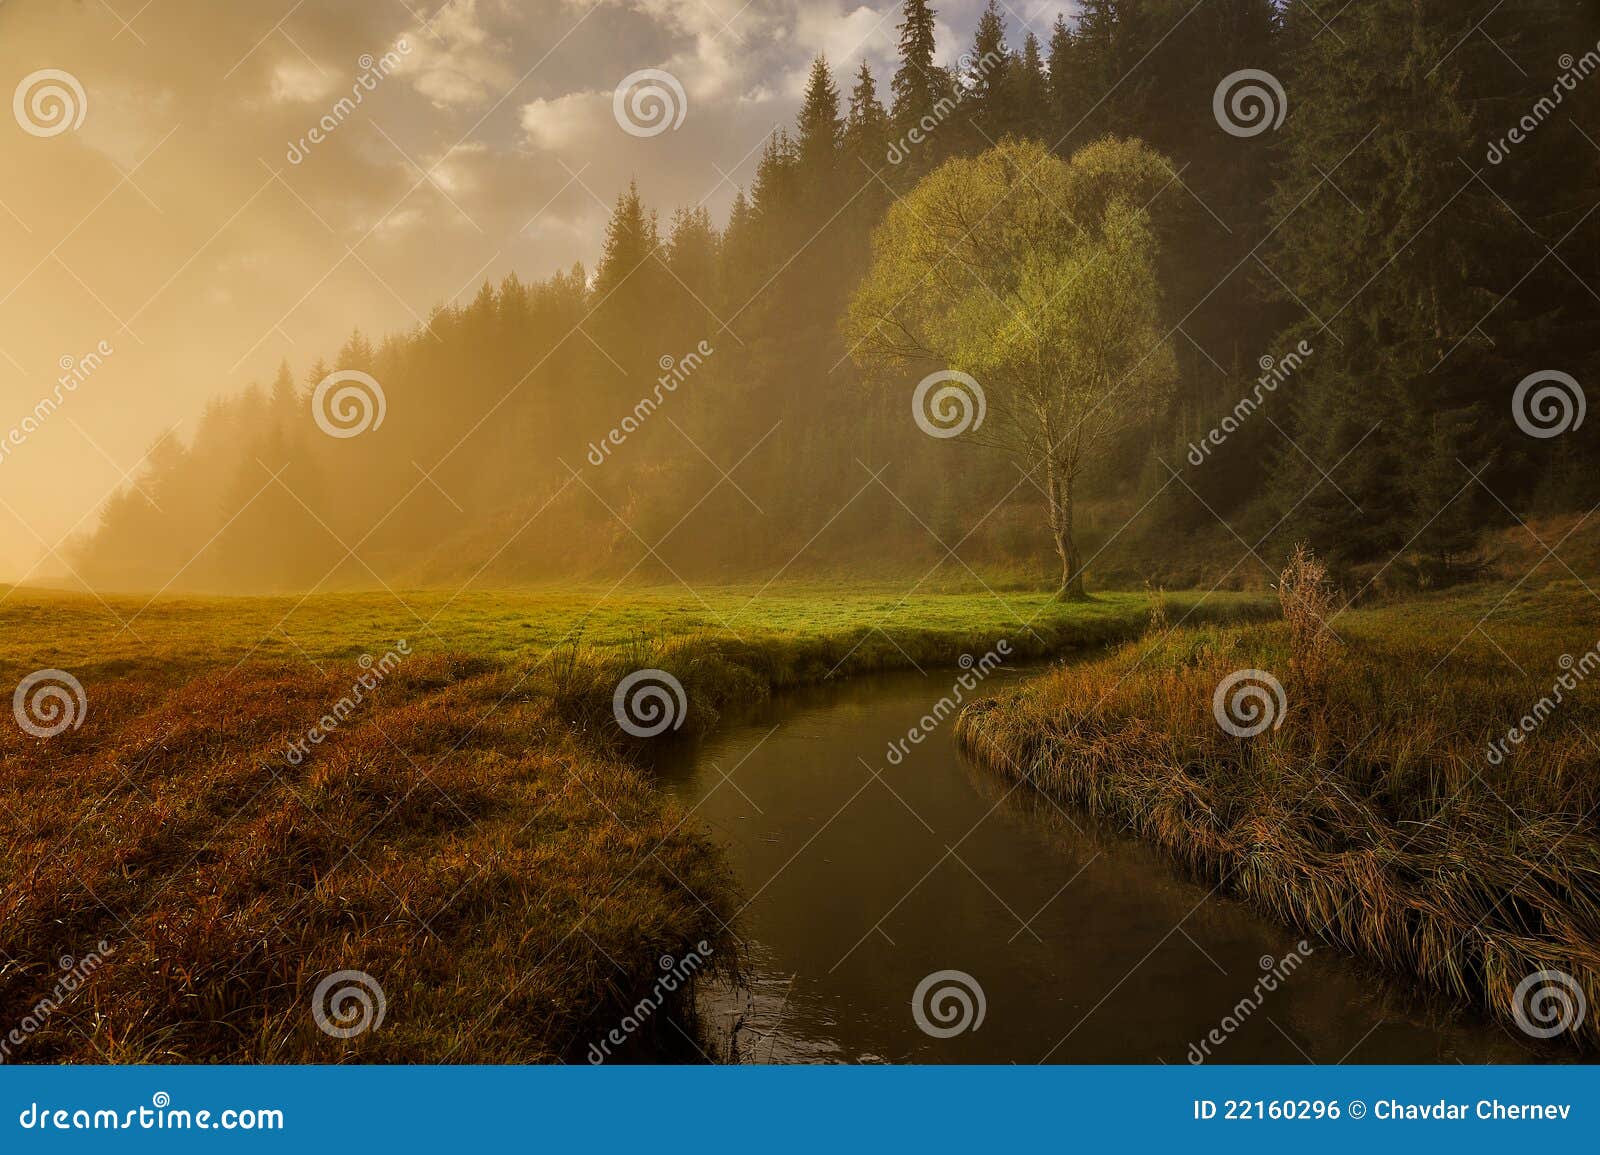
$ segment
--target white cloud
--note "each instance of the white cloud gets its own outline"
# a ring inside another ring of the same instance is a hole
[[[877,67],[893,60],[897,47],[898,9],[882,13],[864,5],[846,13],[825,10],[818,6],[806,6],[797,13],[795,34],[796,46],[804,48],[809,57],[819,52],[825,55],[831,67],[842,76],[854,70],[864,57]]]
[[[615,129],[611,108],[612,93],[591,91],[570,93],[554,99],[539,99],[523,105],[521,111],[521,125],[531,146],[561,152],[580,145],[592,147],[598,133]]]
[[[426,28],[409,38],[414,48],[398,71],[408,76],[415,90],[438,108],[468,108],[491,103],[517,79],[508,64],[509,38],[495,35],[480,12],[478,0],[450,0],[434,16]]]
[[[331,93],[335,85],[334,77],[320,69],[310,61],[300,56],[282,58],[274,67],[271,79],[271,99],[277,103],[310,103],[320,101]]]

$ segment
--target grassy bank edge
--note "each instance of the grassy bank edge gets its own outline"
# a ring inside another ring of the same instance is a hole
[[[1287,628],[1275,624],[1222,631],[1194,627],[1124,645],[1088,665],[1056,673],[967,706],[957,718],[955,736],[966,756],[1004,779],[1025,782],[1065,804],[1107,819],[1159,851],[1190,876],[1262,911],[1280,923],[1329,941],[1365,963],[1414,981],[1425,993],[1477,1008],[1515,1030],[1518,986],[1528,975],[1569,971],[1585,993],[1588,1012],[1550,1046],[1592,1052],[1600,1043],[1600,937],[1593,933],[1600,901],[1600,862],[1584,806],[1531,812],[1527,870],[1488,870],[1515,836],[1483,835],[1452,811],[1450,801],[1391,825],[1316,830],[1301,842],[1283,820],[1332,775],[1347,772],[1362,815],[1372,816],[1362,786],[1382,792],[1387,751],[1372,754],[1376,766],[1362,766],[1362,740],[1326,728],[1328,717],[1370,719],[1377,709],[1351,709],[1361,694],[1381,702],[1396,687],[1358,657],[1342,668],[1355,692],[1284,679],[1302,707],[1293,725],[1251,740],[1229,738],[1212,722],[1209,689],[1234,667],[1293,668]],[[1453,688],[1474,726],[1490,728],[1525,691],[1487,710],[1465,678]],[[1396,728],[1438,709],[1438,703],[1392,695],[1398,709],[1379,720]],[[1444,833],[1409,856],[1394,831],[1406,825],[1426,829],[1436,822]],[[1455,906],[1463,889],[1483,895],[1479,908]],[[1370,644],[1378,635],[1365,621],[1345,624]],[[1434,641],[1390,643],[1428,655]],[[1367,658],[1398,666],[1395,652],[1375,651]],[[1405,615],[1409,603],[1367,613]],[[1303,777],[1280,776],[1296,761],[1305,768]],[[1418,604],[1436,612],[1443,603],[1434,597]],[[1468,774],[1473,745],[1462,743]]]

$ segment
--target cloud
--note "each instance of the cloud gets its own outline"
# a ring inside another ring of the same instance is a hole
[[[855,69],[863,58],[876,65],[886,64],[894,60],[898,39],[898,9],[879,12],[863,4],[849,12],[827,11],[819,6],[800,9],[797,17],[795,42],[812,54],[823,53],[836,73],[844,74]]]
[[[492,31],[476,0],[450,0],[410,39],[414,49],[399,71],[408,76],[415,90],[439,109],[475,108],[491,104],[515,82],[516,75],[509,66],[511,38]]]
[[[616,128],[611,107],[613,95],[609,92],[574,92],[552,99],[538,99],[523,105],[521,111],[521,126],[533,147],[562,152],[584,145],[591,145],[599,132],[611,132]]]
[[[335,88],[335,78],[303,57],[286,57],[275,65],[271,78],[271,99],[277,103],[310,103],[324,100]]]

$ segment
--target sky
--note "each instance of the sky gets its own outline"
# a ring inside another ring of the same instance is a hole
[[[0,580],[46,580],[65,573],[61,553],[73,536],[92,532],[104,501],[133,477],[160,438],[189,438],[209,398],[268,384],[285,358],[300,381],[356,327],[375,339],[419,325],[436,304],[467,301],[485,280],[540,279],[579,260],[593,267],[610,205],[631,178],[665,219],[676,205],[705,204],[721,221],[738,187],[748,185],[767,134],[793,119],[811,58],[824,52],[847,90],[849,74],[866,58],[886,94],[895,54],[900,4],[820,0],[309,0],[0,0],[0,96],[11,95],[10,116],[0,116]],[[668,72],[683,90],[668,127],[637,116],[629,133],[615,114],[614,95],[623,78],[646,68]],[[1071,0],[1014,0],[1004,9],[1013,46],[1030,27],[1042,38]],[[937,4],[945,63],[969,43],[981,0]]]

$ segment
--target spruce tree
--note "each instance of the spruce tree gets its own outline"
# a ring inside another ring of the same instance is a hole
[[[1048,49],[1048,111],[1046,123],[1047,144],[1057,145],[1073,126],[1079,114],[1074,75],[1074,35],[1064,16],[1058,16],[1052,28]]]
[[[925,118],[933,118],[941,102],[950,99],[950,80],[945,71],[934,63],[936,49],[935,30],[935,12],[925,0],[905,0],[900,31],[900,65],[891,82],[893,113],[897,134],[902,135],[911,127],[923,123]]]
[[[797,177],[808,207],[825,215],[831,214],[840,193],[840,161],[844,136],[844,123],[840,115],[839,93],[825,58],[819,55],[812,63],[803,103],[797,119],[796,157],[798,164]],[[861,178],[850,174],[850,191],[854,191]]]
[[[1027,137],[1044,138],[1049,116],[1050,99],[1041,46],[1036,36],[1030,30],[1025,38],[1020,56],[1014,63],[1013,70],[1016,79],[1014,117],[1010,130]]]
[[[883,165],[889,141],[889,121],[887,113],[877,95],[876,81],[867,62],[863,60],[857,73],[856,82],[851,91],[848,117],[846,121],[843,140],[844,153],[848,161],[847,168],[861,166],[855,162],[862,162],[874,172]]]
[[[1015,127],[1017,109],[1013,60],[1006,44],[1004,19],[995,0],[990,0],[979,20],[972,47],[962,62],[956,80],[964,95],[965,122],[970,137],[963,143],[974,152],[999,145],[1002,136]]]

